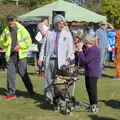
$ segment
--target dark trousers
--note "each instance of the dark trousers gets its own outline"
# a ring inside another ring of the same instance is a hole
[[[13,95],[15,94],[16,86],[16,68],[17,68],[18,73],[21,77],[26,88],[28,92],[33,92],[33,86],[27,72],[27,58],[22,59],[20,60],[19,61],[18,56],[19,55],[15,54],[11,56],[7,64],[7,95]]]
[[[0,53],[0,69],[6,69],[6,62],[5,57],[5,53]]]
[[[91,77],[85,76],[85,83],[87,92],[89,97],[89,101],[91,105],[96,104],[98,104],[97,97],[97,79],[99,78],[95,77]]]
[[[44,69],[43,61],[41,66],[37,65],[39,66],[39,74],[43,74],[44,72],[43,68]],[[38,43],[37,45],[39,52],[40,53],[42,45],[42,43]],[[39,55],[38,53],[38,57],[39,59]]]

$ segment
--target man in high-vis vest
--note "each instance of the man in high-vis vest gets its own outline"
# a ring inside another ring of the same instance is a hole
[[[11,14],[7,16],[7,25],[0,37],[0,47],[6,49],[5,58],[6,56],[7,66],[7,89],[6,96],[3,98],[7,100],[9,99],[16,98],[15,92],[16,90],[16,81],[15,83],[16,75],[16,68],[23,81],[26,88],[30,95],[31,96],[32,96],[36,93],[33,90],[33,86],[27,72],[27,65],[28,49],[32,43],[31,37],[30,36],[27,30],[19,23],[15,21],[15,16]]]

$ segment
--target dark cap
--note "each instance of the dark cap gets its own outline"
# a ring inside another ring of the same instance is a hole
[[[41,19],[41,23],[42,22],[45,20],[49,20],[49,18],[48,17],[44,17]]]
[[[16,17],[12,14],[8,14],[10,15],[7,15],[7,20],[14,20],[15,18]]]

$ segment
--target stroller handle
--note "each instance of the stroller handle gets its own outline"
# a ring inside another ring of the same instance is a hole
[[[72,65],[62,65],[60,69],[63,70],[69,70],[70,68],[74,68],[74,64]]]

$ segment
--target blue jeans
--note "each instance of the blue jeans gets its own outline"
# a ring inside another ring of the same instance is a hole
[[[99,77],[103,76],[102,75],[102,70],[104,66],[107,59],[108,54],[107,50],[108,52],[107,48],[103,49],[100,48],[100,60],[101,58],[100,63],[100,72]]]

